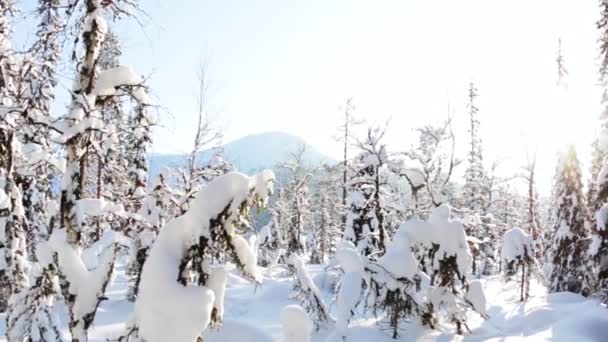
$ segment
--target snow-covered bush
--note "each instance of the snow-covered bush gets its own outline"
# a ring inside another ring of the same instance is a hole
[[[265,171],[253,177],[234,172],[218,177],[201,189],[190,203],[190,209],[184,214],[173,219],[162,229],[154,243],[144,266],[133,319],[128,331],[129,340],[136,340],[136,336],[148,342],[174,341],[194,341],[207,326],[221,323],[222,317],[223,290],[226,284],[226,274],[221,265],[231,261],[248,278],[258,282],[262,279],[257,264],[256,255],[244,238],[239,233],[251,206],[265,206],[275,178],[271,171]]]

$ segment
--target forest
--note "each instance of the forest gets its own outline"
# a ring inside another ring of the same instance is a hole
[[[13,48],[14,23],[20,15],[21,1],[0,0],[0,319],[0,336],[11,342],[92,341],[146,342],[281,341],[504,341],[508,340],[605,341],[608,335],[608,93],[596,100],[606,109],[597,115],[597,131],[585,173],[574,145],[564,146],[557,160],[549,194],[540,193],[537,157],[531,150],[524,164],[506,174],[487,152],[482,138],[483,92],[474,81],[465,90],[466,116],[454,117],[449,111],[442,121],[413,128],[415,143],[405,150],[387,143],[387,132],[400,128],[361,116],[353,97],[340,104],[340,121],[324,124],[337,126],[338,160],[310,160],[305,143],[289,149],[278,164],[263,170],[241,170],[222,148],[222,131],[207,112],[208,66],[203,63],[197,73],[195,134],[181,161],[152,172],[150,163],[163,95],[154,96],[147,79],[134,67],[121,64],[121,38],[113,29],[118,21],[138,21],[146,8],[136,0],[37,0],[35,13],[29,16],[33,40],[26,50]],[[598,81],[608,91],[608,0],[601,0],[597,7]],[[58,112],[60,65],[70,65],[69,105]],[[558,86],[570,76],[560,42],[554,61]],[[454,121],[464,119],[468,135],[457,135]],[[467,146],[463,155],[455,145]]]

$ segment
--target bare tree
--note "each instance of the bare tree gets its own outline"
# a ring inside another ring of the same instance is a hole
[[[208,79],[208,62],[204,60],[200,62],[198,74],[197,113],[198,118],[195,136],[192,149],[188,155],[186,168],[182,170],[180,177],[183,184],[183,198],[180,202],[180,210],[182,214],[188,210],[189,203],[193,198],[201,181],[207,182],[213,178],[226,172],[226,165],[222,163],[219,165],[209,165],[209,168],[199,168],[198,158],[201,152],[210,147],[219,145],[223,137],[222,132],[215,125],[211,117],[209,106],[209,89],[210,83]]]
[[[355,118],[353,113],[356,109],[352,98],[348,98],[345,103],[342,109],[343,109],[344,120],[339,127],[339,131],[341,132],[341,136],[337,140],[343,143],[343,158],[342,162],[343,166],[342,175],[342,208],[344,211],[347,205],[348,169],[349,154],[348,148],[352,139],[352,133],[353,127],[362,123],[363,121]],[[342,216],[342,220],[343,230],[346,223],[346,211]]]

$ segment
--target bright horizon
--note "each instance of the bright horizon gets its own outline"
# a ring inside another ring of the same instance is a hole
[[[341,147],[333,140],[342,115],[340,108],[350,96],[357,107],[356,114],[371,123],[382,124],[390,119],[386,142],[390,151],[404,151],[415,141],[415,127],[444,120],[449,106],[454,116],[458,157],[466,158],[468,138],[467,93],[469,81],[474,81],[479,91],[478,107],[486,164],[503,159],[500,174],[513,175],[525,163],[527,151],[537,154],[540,192],[546,194],[550,187],[558,150],[569,143],[575,144],[586,175],[591,143],[599,126],[597,118],[601,112],[597,70],[598,43],[595,22],[599,16],[596,1],[546,0],[532,2],[521,0],[506,2],[476,0],[454,1],[311,1],[305,2],[266,0],[253,2],[242,0],[188,2],[148,0],[140,4],[149,16],[140,15],[143,27],[128,18],[117,24],[123,49],[122,63],[147,76],[153,97],[162,108],[160,122],[164,127],[156,128],[152,150],[159,153],[178,153],[190,150],[196,119],[197,70],[201,59],[206,56],[211,87],[209,103],[227,142],[252,134],[277,130],[299,136],[322,152],[337,159],[341,158]],[[568,75],[567,90],[557,88],[556,51],[560,36]],[[60,84],[69,89],[68,76]]]

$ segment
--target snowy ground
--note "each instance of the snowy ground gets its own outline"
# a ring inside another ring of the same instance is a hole
[[[608,310],[601,307],[597,301],[569,293],[547,294],[541,285],[535,284],[531,291],[532,298],[520,304],[518,288],[515,284],[505,285],[497,278],[491,278],[484,282],[490,319],[484,320],[472,313],[469,325],[473,333],[464,337],[455,336],[449,327],[442,331],[430,331],[413,324],[404,331],[399,341],[518,341],[522,340],[541,341],[545,340],[560,341],[608,341]],[[281,340],[280,314],[284,306],[295,303],[288,299],[292,282],[281,270],[272,270],[260,287],[255,287],[236,275],[230,275],[226,295],[225,324],[221,331],[208,333],[204,342],[264,342]],[[123,266],[118,268],[117,274],[107,293],[109,300],[103,303],[98,312],[94,327],[91,332],[91,341],[104,341],[119,334],[133,306],[124,299],[127,289]],[[380,331],[373,321],[361,319],[355,323],[355,327],[349,329],[346,340],[353,342],[373,341],[377,342],[394,341],[385,333]],[[330,288],[332,281],[319,267],[311,266],[310,270],[318,286],[324,294],[329,305],[334,309]],[[341,341],[328,330],[313,335],[313,341]],[[0,334],[4,333],[4,317],[0,315]]]

